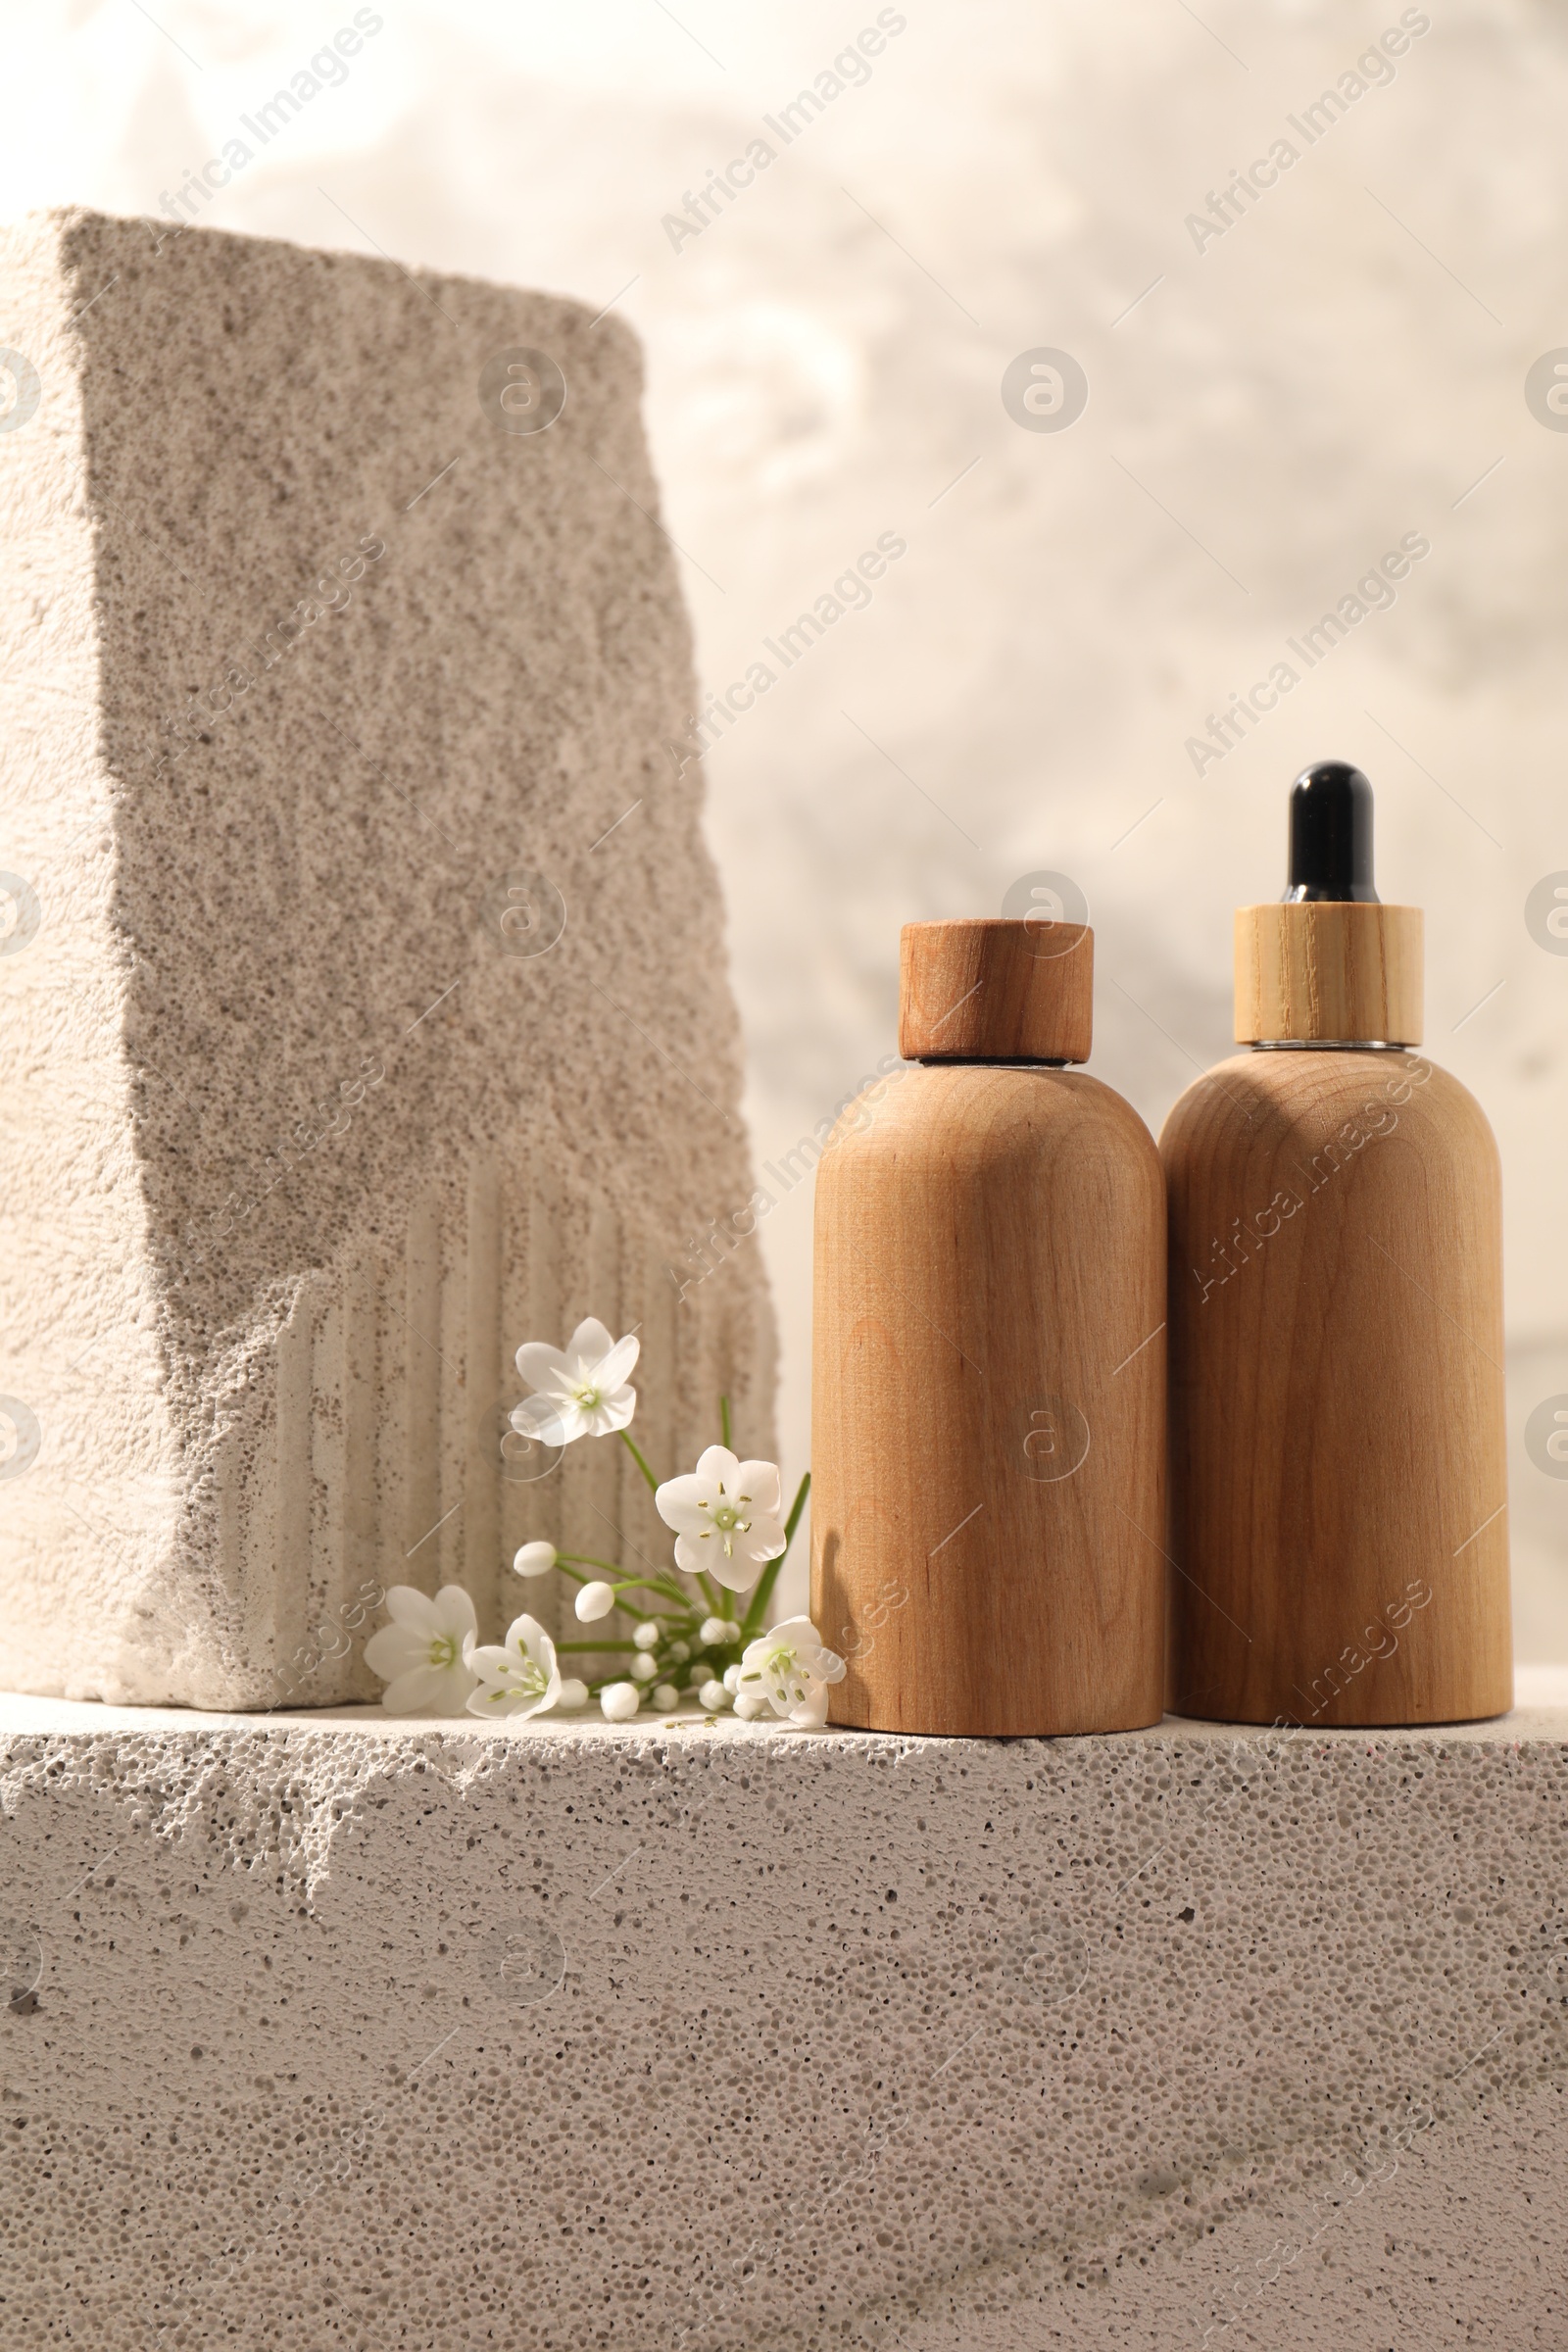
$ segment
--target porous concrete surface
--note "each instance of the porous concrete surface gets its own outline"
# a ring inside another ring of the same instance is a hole
[[[521,1340],[562,1338],[584,1313],[643,1335],[639,1436],[666,1476],[714,1437],[724,1389],[749,1450],[771,1452],[772,1323],[755,1251],[682,1304],[664,1269],[712,1206],[752,1195],[718,889],[700,827],[701,768],[665,756],[691,706],[691,643],[640,423],[641,354],[627,326],[568,300],[245,236],[67,212],[0,233],[6,334],[37,370],[38,411],[0,437],[1,865],[9,874],[0,1007],[0,1683],[72,1696],[242,1707],[370,1695],[334,1636],[360,1594],[394,1581],[466,1583],[492,1635],[517,1606],[502,1563],[530,1535],[604,1553],[662,1532],[621,1447],[580,1447],[544,1479],[500,1450]],[[524,377],[504,414],[490,368],[532,351],[561,371],[565,405],[546,430],[512,430],[539,386]]]
[[[682,1722],[444,1726],[351,1714],[262,1722],[0,1701],[0,1866],[13,1998],[0,2020],[7,2223],[0,2338],[7,2346],[385,2348],[674,2346],[685,2352],[883,2346],[934,2352],[1231,2345],[1343,2352],[1568,2341],[1568,1705],[1455,1731],[1278,1736],[1175,1722],[1118,1739],[972,1743]]]

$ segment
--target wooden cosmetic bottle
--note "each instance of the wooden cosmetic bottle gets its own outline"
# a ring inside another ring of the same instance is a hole
[[[998,1736],[1104,1732],[1150,1725],[1163,1712],[1165,1204],[1156,1150],[1139,1115],[1109,1088],[1069,1066],[1090,1054],[1094,939],[1085,925],[998,919],[908,924],[902,935],[900,1053],[916,1064],[862,1096],[840,1122],[816,1172],[811,1616],[823,1641],[848,1660],[829,1701],[834,1724],[917,1734]]]
[[[1308,769],[1293,788],[1290,884],[1283,903],[1239,908],[1236,919],[1236,1038],[1250,1050],[1209,1071],[1173,1107],[1160,1140],[1169,1196],[1172,1532],[1171,1705],[1182,1714],[1230,1720],[1363,1727],[1469,1720],[1501,1714],[1513,1703],[1504,1429],[1499,1160],[1488,1120],[1467,1089],[1414,1051],[1422,1036],[1421,910],[1379,904],[1372,882],[1372,790],[1359,770],[1332,761]]]

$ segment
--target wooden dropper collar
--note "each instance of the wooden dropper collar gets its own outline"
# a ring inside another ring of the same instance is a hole
[[[900,1052],[906,1059],[1009,1062],[1083,1062],[1089,1058],[1092,1041],[1093,934],[1088,925],[1032,918],[979,918],[909,923],[901,932]]]
[[[1292,790],[1289,885],[1283,902],[1238,908],[1235,920],[1235,1036],[1239,1043],[1260,1045],[1419,1045],[1423,1034],[1423,916],[1421,908],[1380,904],[1372,880],[1372,791],[1364,773],[1345,763],[1330,760],[1303,771]]]

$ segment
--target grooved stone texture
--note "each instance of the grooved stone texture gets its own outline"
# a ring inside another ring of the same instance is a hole
[[[1176,1723],[1114,1739],[971,1743],[712,1726],[400,1726],[372,1716],[240,1722],[0,1701],[0,1861],[10,2010],[0,2007],[6,2212],[0,2342],[119,2352],[223,2345],[265,2352],[1169,2352],[1212,2343],[1302,2352],[1554,2351],[1568,2340],[1568,1708],[1528,1710],[1477,1731],[1277,1736]]]
[[[691,647],[639,421],[640,355],[624,325],[566,301],[245,237],[71,213],[35,220],[0,238],[5,336],[37,370],[37,411],[0,438],[0,655],[8,710],[0,758],[0,1685],[75,1696],[245,1708],[365,1695],[339,1633],[358,1596],[393,1581],[466,1583],[492,1635],[519,1603],[502,1560],[528,1535],[598,1552],[656,1537],[650,1504],[621,1446],[579,1446],[557,1466],[503,1442],[520,1340],[562,1337],[585,1313],[643,1336],[638,1436],[663,1470],[712,1440],[725,1388],[746,1446],[769,1453],[773,1339],[755,1250],[681,1302],[664,1268],[708,1221],[751,1198],[716,882],[700,831],[700,770],[665,756],[691,710]]]

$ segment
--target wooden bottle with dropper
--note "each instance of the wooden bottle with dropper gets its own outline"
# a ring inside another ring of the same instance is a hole
[[[1172,1556],[1171,1705],[1180,1713],[1228,1720],[1370,1727],[1488,1718],[1512,1705],[1498,1154],[1486,1116],[1464,1086],[1414,1052],[1422,1037],[1421,910],[1379,904],[1372,882],[1372,790],[1359,770],[1332,761],[1305,771],[1292,793],[1290,883],[1283,903],[1239,908],[1236,919],[1236,1038],[1250,1050],[1205,1075],[1173,1107],[1160,1140],[1169,1197]]]

